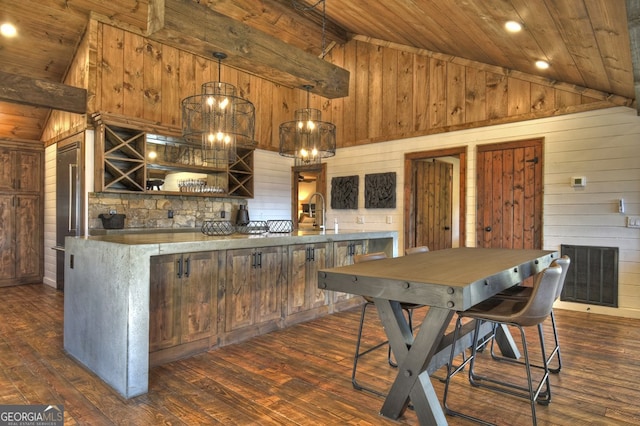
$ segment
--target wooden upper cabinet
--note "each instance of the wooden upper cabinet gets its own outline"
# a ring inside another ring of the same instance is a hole
[[[14,170],[12,158],[13,158],[13,151],[5,148],[0,148],[0,191],[13,191],[15,182],[14,179]]]
[[[39,151],[31,151],[0,147],[0,191],[32,192],[37,193],[41,191],[42,185],[42,153]]]

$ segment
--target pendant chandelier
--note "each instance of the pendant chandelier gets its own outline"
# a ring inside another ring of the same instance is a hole
[[[283,123],[279,126],[280,146],[279,152],[281,156],[292,157],[296,159],[296,165],[308,165],[320,163],[321,159],[334,156],[336,149],[336,126],[331,123],[322,121],[321,116],[321,111],[310,107],[310,91],[313,86],[307,85],[302,87],[307,91],[307,108],[295,110],[295,120]]]
[[[252,149],[257,145],[254,139],[255,125],[255,107],[251,102],[238,96],[236,87],[228,83],[221,82],[221,61],[228,56],[220,52],[216,52],[212,55],[218,60],[218,81],[207,82],[201,85],[201,93],[183,99],[181,103],[182,117],[182,133],[185,140],[195,146],[202,146],[202,160],[204,164],[215,167],[221,167],[226,163],[234,162],[236,158],[236,147]]]

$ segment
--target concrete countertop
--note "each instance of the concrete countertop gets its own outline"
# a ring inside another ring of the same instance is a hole
[[[331,230],[326,231],[298,230],[290,233],[235,234],[218,236],[209,236],[197,231],[187,232],[170,232],[128,233],[122,232],[103,235],[96,235],[85,237],[66,237],[70,239],[81,239],[101,243],[109,243],[130,246],[156,246],[158,254],[164,254],[194,251],[222,250],[227,249],[264,247],[269,246],[312,243],[332,241],[344,241],[352,239],[375,238],[388,238],[393,239],[397,238],[397,231],[341,230],[337,233]]]

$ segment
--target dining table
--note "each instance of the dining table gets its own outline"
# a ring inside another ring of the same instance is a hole
[[[446,333],[455,312],[466,310],[508,288],[517,285],[548,267],[560,255],[554,250],[461,247],[427,252],[319,270],[317,286],[321,289],[372,297],[397,363],[397,373],[380,410],[382,416],[395,420],[399,419],[411,404],[421,425],[447,425],[447,420],[431,380],[431,374],[448,363],[452,344],[458,354],[477,342],[479,337],[472,336],[473,324],[467,324],[457,341],[453,342],[452,332]],[[413,303],[429,306],[422,322],[413,333],[400,307],[400,302]],[[512,352],[510,356],[517,357],[518,353],[505,326],[498,342],[503,353]],[[490,333],[491,329],[483,328],[482,333]]]

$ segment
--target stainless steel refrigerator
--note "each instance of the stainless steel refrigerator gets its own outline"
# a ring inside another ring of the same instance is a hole
[[[82,162],[80,141],[76,141],[58,148],[56,159],[56,245],[53,249],[57,251],[56,268],[56,289],[64,290],[64,279],[65,237],[82,235],[82,197],[81,178]]]

